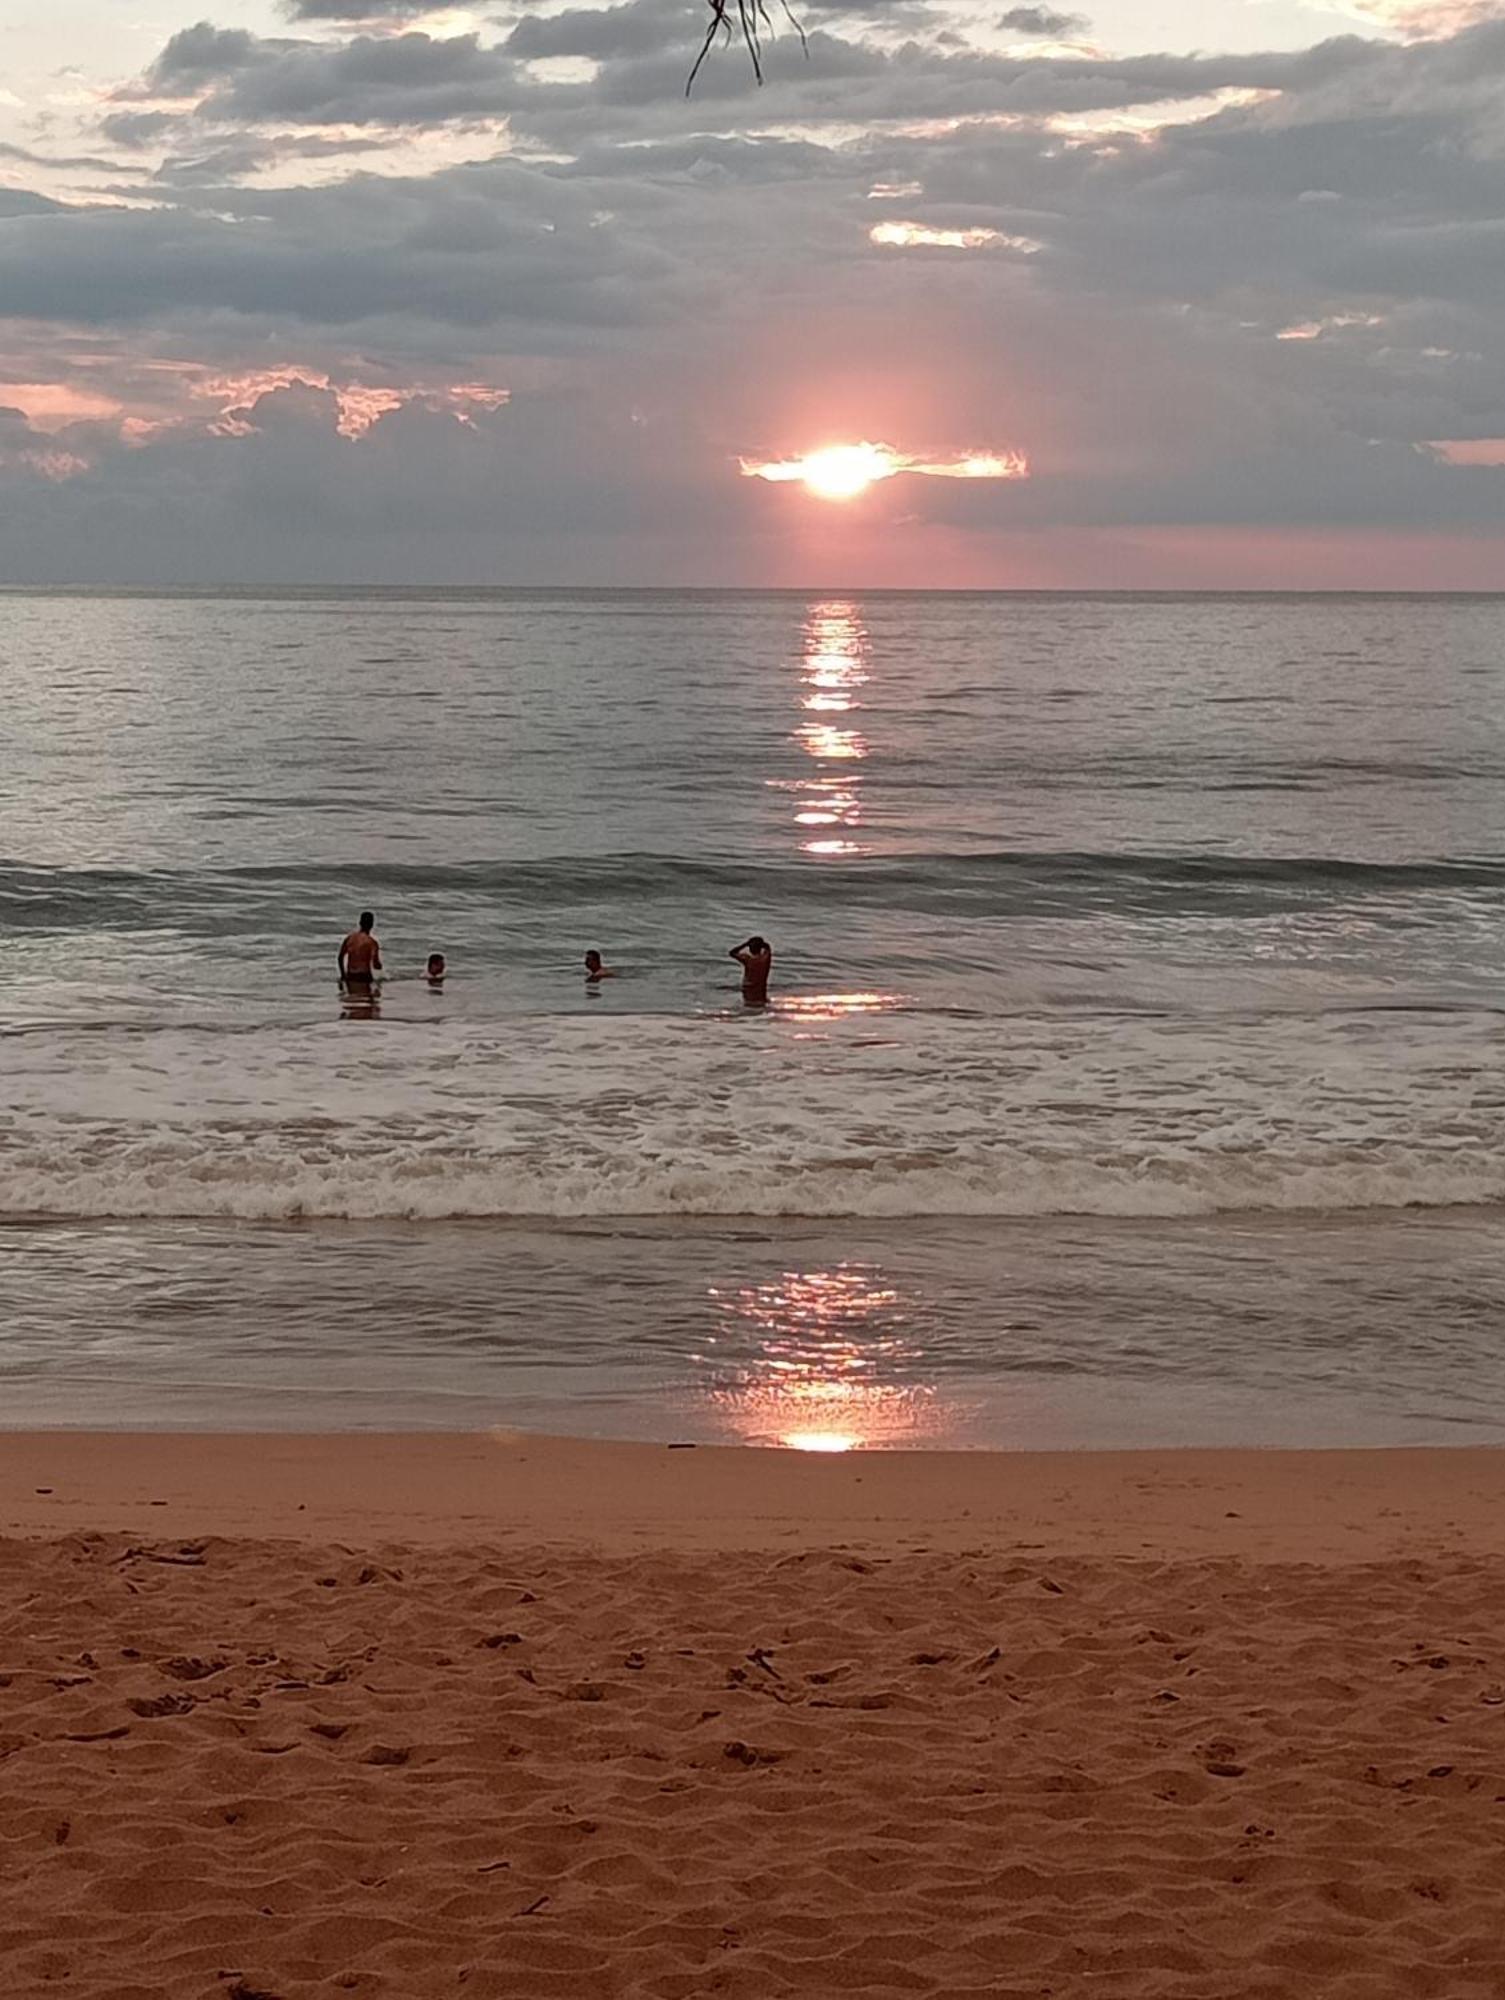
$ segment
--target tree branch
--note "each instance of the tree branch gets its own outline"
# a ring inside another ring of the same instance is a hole
[[[738,32],[747,51],[757,85],[764,82],[762,38],[764,32],[773,33],[773,25],[765,0],[707,0],[711,15],[702,44],[686,83],[685,96],[689,98],[697,77],[719,34],[724,42],[730,43]],[[784,15],[799,37],[803,51],[808,59],[808,39],[802,25],[792,10],[789,0],[780,0]]]

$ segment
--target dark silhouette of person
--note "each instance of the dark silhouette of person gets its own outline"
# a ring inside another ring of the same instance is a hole
[[[372,911],[361,912],[356,929],[349,933],[341,943],[338,956],[339,977],[342,989],[348,992],[370,994],[374,988],[375,975],[383,969],[379,944],[373,933],[374,917]]]
[[[729,956],[738,961],[743,968],[742,997],[746,1004],[760,1006],[767,1004],[772,958],[772,948],[761,936],[753,935],[744,943],[731,949]]]

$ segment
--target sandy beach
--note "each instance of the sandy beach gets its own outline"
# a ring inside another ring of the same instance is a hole
[[[61,1433],[9,1436],[0,1447],[0,1991],[95,2000],[355,1994],[398,1996],[998,1995],[1013,1996],[1497,1996],[1505,1991],[1505,1453],[856,1454],[842,1459],[492,1437],[203,1437]]]

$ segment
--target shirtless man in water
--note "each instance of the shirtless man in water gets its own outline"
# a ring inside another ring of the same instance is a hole
[[[754,935],[743,944],[733,948],[728,955],[740,963],[743,969],[742,996],[745,1004],[761,1006],[767,1004],[772,957],[771,946],[760,936]]]
[[[339,949],[338,960],[341,987],[346,991],[368,994],[373,990],[374,975],[383,969],[379,944],[372,932],[374,914],[368,911],[361,913],[357,928],[345,937]]]

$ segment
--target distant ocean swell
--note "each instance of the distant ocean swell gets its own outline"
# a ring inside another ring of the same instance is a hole
[[[0,924],[15,930],[62,930],[168,922],[209,932],[222,925],[227,909],[255,906],[340,913],[353,894],[420,904],[424,899],[526,910],[657,897],[779,908],[829,904],[834,880],[829,866],[808,860],[735,862],[639,853],[436,865],[383,864],[380,868],[291,865],[194,870],[44,869],[0,863]],[[1072,910],[1194,915],[1234,909],[1255,913],[1311,904],[1464,896],[1505,904],[1505,863],[1481,858],[1374,863],[1340,857],[1265,858],[1207,854],[998,850],[946,855],[918,850],[881,859],[854,854],[840,866],[840,892],[845,903],[944,908],[971,902],[999,915]]]

